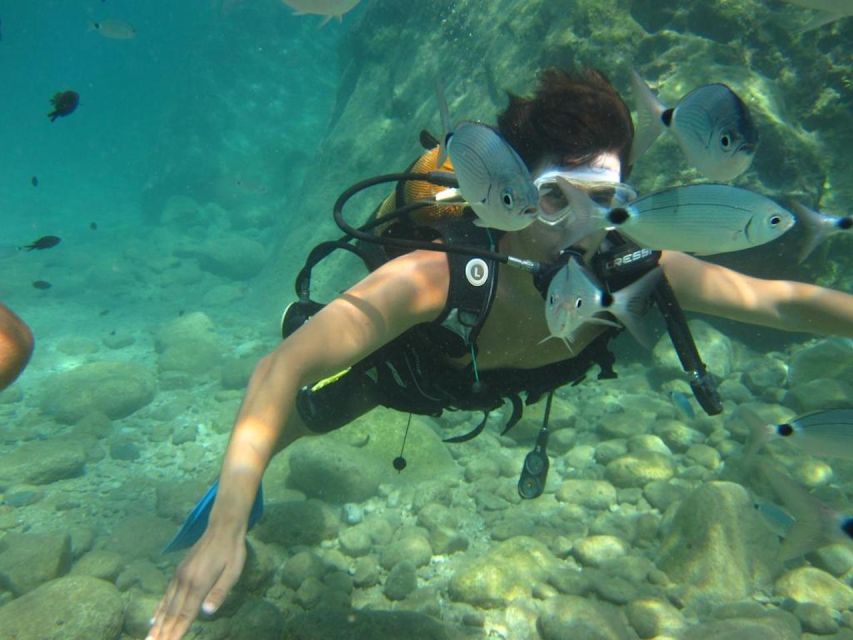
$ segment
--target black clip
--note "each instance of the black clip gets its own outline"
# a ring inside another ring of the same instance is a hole
[[[526,456],[523,465],[518,483],[518,493],[522,499],[531,499],[539,497],[543,492],[545,488],[548,470],[550,465],[546,450],[549,435],[548,424],[554,391],[551,390],[547,398],[542,427],[539,432],[535,446]]]

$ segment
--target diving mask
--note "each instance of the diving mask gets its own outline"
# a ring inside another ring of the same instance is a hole
[[[567,221],[571,222],[572,209],[557,180],[560,177],[572,186],[585,192],[596,204],[609,209],[623,206],[637,198],[637,193],[631,186],[619,181],[619,173],[608,167],[586,165],[578,168],[546,171],[533,181],[540,193],[538,219],[546,224],[554,226]]]

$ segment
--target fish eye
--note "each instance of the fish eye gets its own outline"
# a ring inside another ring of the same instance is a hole
[[[771,227],[774,227],[780,224],[782,221],[781,217],[777,215],[773,215],[769,220]]]
[[[548,304],[552,306],[556,304],[556,300],[554,294],[551,294],[549,297]]]
[[[580,309],[583,305],[583,300],[580,298],[579,297],[576,301],[575,306],[576,309]]]
[[[513,207],[514,199],[511,190],[505,190],[502,195],[502,201],[505,207],[509,209]]]
[[[729,132],[722,132],[720,139],[720,143],[723,149],[727,149],[731,144],[732,141]]]

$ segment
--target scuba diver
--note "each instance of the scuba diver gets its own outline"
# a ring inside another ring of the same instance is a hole
[[[178,640],[199,614],[216,612],[239,577],[246,558],[246,533],[259,514],[261,478],[272,456],[301,437],[337,429],[380,403],[406,412],[437,416],[445,409],[492,411],[509,400],[514,408],[506,429],[519,419],[523,404],[548,397],[541,433],[521,472],[518,488],[523,498],[539,495],[547,468],[547,421],[553,390],[579,381],[597,364],[600,378],[612,377],[614,358],[607,344],[620,329],[603,314],[621,291],[632,290],[661,312],[699,404],[710,414],[722,410],[715,389],[687,329],[682,309],[784,330],[853,337],[853,295],[799,282],[761,280],[673,251],[646,251],[614,232],[600,231],[565,248],[566,226],[534,220],[504,232],[476,222],[476,208],[460,205],[453,196],[454,181],[448,172],[464,160],[469,138],[486,134],[459,128],[441,144],[422,133],[426,152],[403,174],[380,178],[349,188],[335,206],[336,221],[347,232],[344,240],[325,243],[312,252],[297,279],[298,300],[285,311],[282,327],[285,339],[256,365],[232,431],[219,478],[168,549],[192,546],[154,613],[149,640]],[[542,73],[536,93],[530,98],[511,96],[495,130],[537,179],[542,211],[559,210],[563,182],[610,207],[619,206],[625,193],[634,128],[628,107],[604,75],[594,69],[571,73],[552,68]],[[552,279],[567,266],[586,274],[595,313],[556,340],[543,308],[553,294]],[[360,254],[372,271],[325,306],[310,299],[310,271],[326,254],[342,248]],[[396,186],[366,224],[354,229],[343,219],[343,205],[360,188],[394,179]],[[519,188],[500,190],[498,199],[519,216],[530,217],[526,177]],[[637,326],[645,309],[625,305]],[[479,205],[488,208],[492,190],[486,189]],[[485,419],[474,432],[450,439],[465,440],[483,428]],[[480,139],[485,149],[496,141]],[[438,205],[450,188],[449,201]]]

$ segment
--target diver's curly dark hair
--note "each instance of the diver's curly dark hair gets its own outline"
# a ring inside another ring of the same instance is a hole
[[[634,131],[629,109],[603,72],[595,69],[587,69],[571,72],[556,68],[548,68],[541,73],[537,90],[531,99],[509,94],[509,104],[498,118],[498,128],[532,171],[539,171],[550,165],[575,166],[589,161],[602,152],[615,152],[621,160],[624,180],[630,171],[628,162]]]

